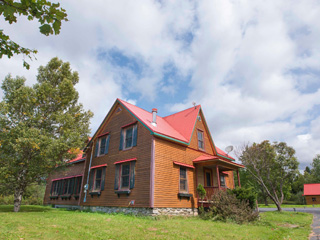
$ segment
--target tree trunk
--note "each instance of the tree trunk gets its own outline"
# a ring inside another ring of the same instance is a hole
[[[277,210],[280,212],[282,212],[281,204],[277,202],[275,202],[276,206],[277,206]]]
[[[268,200],[267,196],[264,196],[265,207],[266,206],[268,206]]]
[[[14,196],[14,212],[19,212],[21,204],[22,199],[23,191],[21,188],[17,188],[15,191]]]

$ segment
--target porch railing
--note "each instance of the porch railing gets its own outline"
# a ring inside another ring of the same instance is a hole
[[[217,187],[204,187],[204,188],[206,191],[206,198],[205,196],[204,201],[210,201],[213,195],[219,191],[219,188]],[[220,189],[220,190],[224,190],[225,192],[226,188],[221,186]]]

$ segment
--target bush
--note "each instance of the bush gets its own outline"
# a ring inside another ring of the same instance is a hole
[[[237,187],[232,190],[230,190],[234,195],[235,193],[236,198],[242,201],[248,202],[248,203],[251,208],[251,209],[255,209],[256,205],[257,195],[254,191],[253,188],[241,188]]]
[[[235,194],[225,191],[220,191],[213,195],[212,200],[213,203],[210,207],[210,213],[206,217],[210,217],[214,219],[224,221],[231,220],[241,224],[245,222],[249,222],[254,221],[258,219],[258,212],[254,212],[247,201],[243,201],[237,198]]]

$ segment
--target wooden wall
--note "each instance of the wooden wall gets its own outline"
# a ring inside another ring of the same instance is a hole
[[[306,204],[309,205],[313,205],[320,204],[320,195],[315,195],[311,196],[305,196],[306,200]],[[312,198],[315,198],[315,201],[312,200]]]
[[[137,121],[131,114],[118,104],[114,109],[108,121],[102,126],[102,130],[96,136],[110,131],[110,137],[109,150],[108,154],[102,156],[94,157],[93,155],[92,166],[95,166],[103,164],[107,164],[106,172],[105,187],[101,193],[100,197],[87,195],[87,201],[83,202],[84,193],[81,200],[81,205],[98,206],[113,206],[128,207],[128,205],[131,200],[135,200],[134,207],[150,207],[150,172],[151,150],[151,142],[152,137],[149,131],[138,122],[138,131],[137,146],[127,150],[119,150],[121,127],[132,122]],[[135,186],[129,195],[121,194],[119,198],[114,189],[115,175],[115,167],[114,162],[128,159],[137,158],[135,169]],[[90,159],[91,150],[88,150],[87,155],[85,172],[87,176]],[[120,107],[123,110],[117,113],[115,111]],[[95,138],[94,141],[93,146],[95,146],[96,140]],[[85,176],[85,183],[87,182],[87,178]]]
[[[73,205],[78,205],[79,201],[73,198],[75,197],[71,197],[71,199],[64,199],[62,200],[60,196],[58,199],[50,199],[50,194],[52,182],[53,179],[69,177],[70,176],[80,175],[83,174],[84,166],[84,161],[81,162],[72,164],[65,167],[59,168],[58,168],[53,172],[51,173],[47,179],[44,200],[44,205],[52,204]]]

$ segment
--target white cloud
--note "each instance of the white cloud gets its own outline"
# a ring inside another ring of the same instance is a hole
[[[37,22],[20,21],[16,24],[9,25],[0,20],[0,24],[11,37],[24,46],[38,49],[37,61],[31,61],[31,70],[22,69],[22,57],[4,58],[0,60],[0,77],[1,81],[7,74],[26,76],[29,86],[36,81],[37,68],[56,56],[71,63],[71,67],[79,72],[80,82],[77,86],[81,102],[95,113],[92,123],[93,132],[97,128],[116,98],[129,99],[133,104],[156,101],[162,95],[179,98],[176,104],[170,106],[171,110],[175,111],[190,107],[194,101],[202,105],[205,115],[215,141],[222,149],[228,145],[240,145],[244,142],[261,141],[265,139],[285,141],[296,149],[298,158],[304,165],[310,162],[319,149],[317,143],[320,139],[319,111],[314,107],[320,104],[320,86],[319,81],[320,61],[320,27],[318,21],[320,10],[319,2],[315,0],[294,2],[288,1],[249,1],[245,0],[231,1],[125,1],[95,1],[91,2],[74,0],[60,3],[67,11],[70,21],[62,24],[61,35],[46,37],[39,34]],[[115,63],[109,54],[114,49],[137,63],[139,73],[134,67]],[[163,77],[168,73],[166,68],[168,64],[176,69],[176,77]],[[181,102],[179,95],[188,96]],[[185,93],[184,85],[188,86],[189,92]]]

